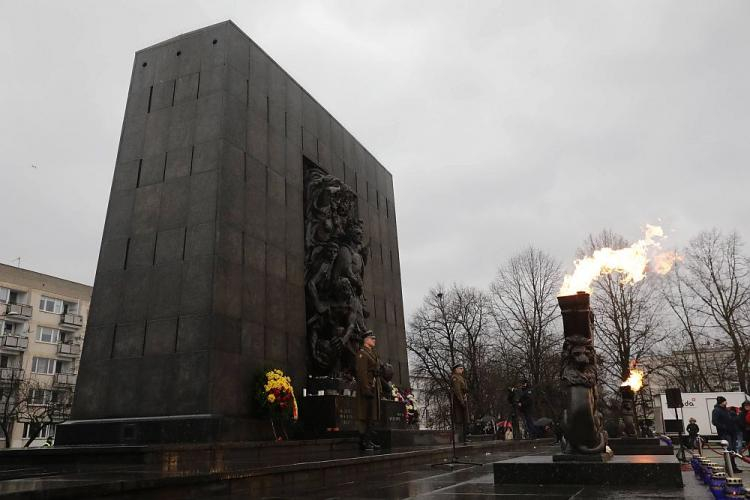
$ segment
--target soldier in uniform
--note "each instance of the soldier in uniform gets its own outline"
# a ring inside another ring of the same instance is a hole
[[[376,336],[372,331],[368,329],[363,341],[363,347],[358,351],[356,359],[357,396],[360,421],[360,432],[361,446],[363,450],[372,450],[381,447],[373,442],[375,424],[380,418],[380,402],[381,396],[380,373],[380,364],[378,356],[375,350]]]
[[[464,367],[459,364],[453,367],[451,379],[452,414],[454,427],[454,432],[456,435],[455,440],[466,444],[466,427],[468,420],[467,398],[468,392],[467,384],[463,376]]]

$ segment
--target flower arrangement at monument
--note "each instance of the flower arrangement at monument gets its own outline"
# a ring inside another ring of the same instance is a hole
[[[271,369],[263,374],[258,385],[257,398],[258,402],[262,408],[268,410],[271,418],[272,429],[277,440],[283,439],[286,435],[284,424],[284,420],[290,418],[295,421],[298,419],[298,407],[290,377],[285,375],[283,371],[279,369]]]
[[[406,390],[404,396],[406,404],[405,409],[406,424],[411,425],[416,424],[418,419],[418,413],[416,407],[416,400],[414,396],[410,390]]]
[[[405,401],[404,397],[395,384],[391,382],[391,394],[393,401],[399,402],[403,402]]]

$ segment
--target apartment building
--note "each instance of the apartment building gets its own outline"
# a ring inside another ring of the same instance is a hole
[[[41,446],[48,437],[54,437],[57,422],[66,420],[75,387],[92,288],[86,285],[0,263],[0,399],[26,403],[0,405],[5,411],[0,417],[12,422],[9,433],[12,447],[23,447],[37,428],[42,428],[30,446]],[[0,440],[6,439],[0,429]]]

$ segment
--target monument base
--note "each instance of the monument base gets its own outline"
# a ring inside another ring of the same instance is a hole
[[[674,447],[663,442],[657,438],[634,438],[625,437],[621,438],[609,438],[608,443],[615,455],[674,455]]]
[[[359,414],[359,406],[356,397],[336,394],[325,395],[307,396],[300,401],[300,417],[307,433],[318,436],[334,432],[355,432],[359,430],[361,418]],[[380,400],[381,416],[378,427],[382,429],[405,429],[407,426],[405,418],[405,403],[387,400]]]
[[[587,454],[579,454],[559,453],[552,456],[553,462],[608,462],[612,457],[612,455],[607,453]]]
[[[307,395],[300,400],[300,416],[306,432],[316,435],[321,435],[332,432],[357,432],[357,403],[355,397],[340,395],[320,395],[313,396]]]
[[[433,446],[444,445],[451,445],[451,431],[429,430],[405,429],[384,429],[377,432],[376,442],[386,449],[405,447]]]
[[[153,417],[93,419],[87,420],[71,420],[58,425],[55,440],[55,446],[98,445],[136,445],[182,443],[203,443],[241,441],[273,440],[273,432],[269,421],[257,419],[232,417],[208,414],[186,415]]]
[[[526,484],[549,485],[556,484],[595,485],[615,485],[619,487],[640,488],[644,486],[675,488],[684,486],[679,462],[673,457],[649,455],[615,456],[608,462],[554,461],[552,456],[536,456],[520,457],[494,463],[493,467],[495,484]]]

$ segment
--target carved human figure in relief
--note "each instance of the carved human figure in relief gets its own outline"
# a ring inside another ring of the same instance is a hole
[[[363,244],[363,221],[351,219],[347,225],[345,235],[341,245],[334,265],[333,274],[337,297],[345,306],[348,311],[347,324],[347,333],[356,334],[357,340],[360,340],[367,330],[364,319],[369,316],[366,308],[366,300],[364,294],[364,270],[367,260],[369,247]]]

